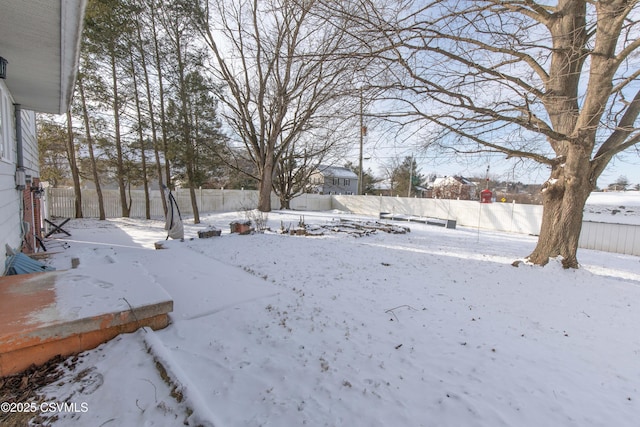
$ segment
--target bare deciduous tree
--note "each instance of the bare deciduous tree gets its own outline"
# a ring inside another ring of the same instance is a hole
[[[577,251],[584,205],[598,178],[613,157],[640,142],[640,130],[637,123],[640,110],[639,66],[640,30],[640,8],[637,0],[586,1],[582,0],[561,0],[554,2],[523,0],[448,1],[436,0],[426,3],[412,0],[395,2],[395,8],[381,7],[382,1],[371,0],[368,15],[351,16],[354,24],[370,30],[378,45],[386,45],[374,52],[386,69],[391,82],[388,88],[397,91],[395,98],[404,103],[403,115],[424,120],[449,133],[439,141],[444,146],[463,153],[499,152],[509,157],[531,159],[550,168],[550,176],[543,187],[544,214],[537,246],[527,259],[542,266],[552,257],[561,257],[565,268],[578,268]]]
[[[110,87],[103,93],[110,99],[113,118],[114,144],[116,151],[115,159],[117,179],[120,195],[122,217],[129,217],[131,209],[130,203],[127,199],[127,171],[125,167],[125,153],[127,149],[126,142],[122,139],[123,127],[123,116],[126,105],[126,94],[122,93],[122,80],[121,76],[123,59],[128,57],[129,47],[125,37],[131,30],[130,14],[132,11],[131,4],[118,0],[94,0],[88,3],[85,19],[84,36],[84,48],[93,52],[94,58],[103,57],[110,76]]]
[[[202,34],[214,58],[213,70],[217,79],[225,84],[218,95],[226,108],[225,115],[228,123],[240,139],[258,172],[259,184],[259,211],[271,211],[271,195],[278,163],[288,152],[289,146],[307,131],[324,126],[338,114],[349,115],[356,109],[345,105],[344,93],[354,90],[354,58],[349,55],[353,47],[347,35],[348,19],[344,16],[330,15],[318,1],[274,0],[262,1],[204,0],[198,2],[194,15],[194,23]]]
[[[73,183],[75,199],[75,218],[83,218],[82,205],[82,196],[81,191],[79,170],[77,164],[75,142],[74,144],[75,135],[73,130],[71,110],[66,111],[67,125],[67,155],[69,162]]]

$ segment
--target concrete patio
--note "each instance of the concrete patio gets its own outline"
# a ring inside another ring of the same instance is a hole
[[[82,270],[69,270],[0,277],[0,378],[23,371],[33,364],[40,365],[59,354],[66,356],[93,348],[123,333],[131,332],[145,326],[157,329],[167,327],[169,320],[168,313],[173,310],[173,301],[164,289],[143,270],[130,265],[107,264]]]

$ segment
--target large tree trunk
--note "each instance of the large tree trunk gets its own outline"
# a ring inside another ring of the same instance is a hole
[[[145,84],[149,116],[149,120],[151,128],[151,134],[155,158],[159,191],[163,194],[164,183],[162,167],[160,157],[156,126],[156,120],[155,116],[149,76],[147,66],[145,50],[143,47],[143,39],[141,34],[140,23],[136,18],[136,25],[138,40],[138,45]],[[166,215],[168,210],[166,198],[161,196],[163,211]],[[158,79],[161,80],[161,75],[158,75]]]
[[[280,205],[280,209],[289,210],[291,205],[291,195],[287,193],[286,194],[286,190],[281,190],[281,193],[277,196],[279,196]]]
[[[194,224],[200,224],[198,205],[195,190],[195,168],[194,170],[195,158],[194,139],[190,110],[191,106],[187,92],[185,71],[186,73],[186,65],[184,61],[181,44],[180,32],[176,30],[174,39],[176,51],[178,81],[179,85],[181,125],[184,148],[186,154],[185,159],[187,176],[189,183],[189,187],[194,218]]]
[[[555,15],[550,24],[550,31],[554,35],[553,42],[554,52],[552,56],[548,79],[546,83],[546,92],[555,96],[548,96],[544,102],[554,129],[570,138],[570,140],[551,140],[550,144],[556,153],[556,162],[553,166],[550,178],[543,186],[543,218],[537,245],[528,259],[535,264],[542,265],[548,264],[549,258],[561,256],[564,268],[578,268],[577,251],[585,202],[594,185],[590,182],[591,169],[590,155],[595,139],[593,128],[587,127],[580,122],[580,107],[578,103],[578,94],[580,71],[586,57],[580,48],[585,45],[587,37],[586,30],[586,3],[576,0],[562,0],[558,7],[568,13]]]
[[[578,268],[577,251],[582,225],[584,206],[589,195],[594,188],[590,160],[588,155],[581,146],[574,145],[570,149],[565,163],[554,165],[550,179],[543,185],[543,215],[540,233],[536,247],[528,259],[535,264],[542,265],[548,264],[549,258],[561,257],[563,268]]]
[[[140,94],[139,96],[133,53],[133,49],[129,60],[130,61],[133,83],[134,97],[136,110],[138,121],[137,125],[138,129],[138,137],[140,145],[143,186],[145,198],[145,219],[151,219],[150,206],[150,195],[148,177],[146,159],[146,148],[144,138],[142,113],[140,103]]]
[[[113,107],[114,121],[116,154],[117,178],[120,196],[122,217],[130,217],[130,209],[127,198],[125,183],[125,175],[123,157],[122,144],[120,130],[120,103],[118,89],[118,85],[116,65],[116,53],[112,49],[111,56],[111,67],[113,90]]]
[[[155,59],[155,66],[157,74],[159,100],[162,142],[162,146],[164,153],[164,159],[165,163],[164,167],[165,171],[165,178],[166,186],[170,189],[172,188],[171,169],[169,155],[169,151],[167,133],[167,123],[165,111],[165,102],[164,98],[165,94],[163,82],[164,77],[162,63],[162,57],[159,44],[159,38],[156,27],[155,12],[155,7],[153,2],[151,3],[151,20],[153,36]],[[165,202],[165,214],[168,208]]]
[[[554,129],[569,137],[564,141],[550,141],[559,161],[553,168],[550,180],[545,184],[543,201],[544,205],[543,221],[537,246],[529,258],[534,264],[545,265],[550,257],[561,256],[564,268],[578,268],[577,252],[583,217],[584,206],[589,195],[595,188],[597,179],[615,153],[627,144],[625,140],[632,132],[640,105],[631,103],[620,119],[615,131],[600,146],[598,152],[594,154],[598,129],[609,98],[614,91],[613,85],[617,61],[615,57],[621,29],[630,4],[623,2],[595,2],[599,17],[597,25],[597,36],[591,56],[583,54],[589,37],[587,29],[587,2],[575,0],[562,0],[557,9],[566,12],[554,14],[550,29],[554,40],[554,51],[546,89],[548,94],[554,94],[544,100]],[[579,90],[583,67],[588,56],[590,63],[590,73],[586,96],[580,96]]]
[[[74,143],[74,137],[71,112],[68,109],[67,114],[67,125],[68,131],[67,146],[68,158],[71,170],[74,188],[75,200],[75,218],[83,218],[82,205],[82,199],[80,181],[79,172],[76,159]]]
[[[266,156],[265,163],[263,167],[259,184],[259,191],[258,210],[262,212],[271,212],[271,196],[273,184],[273,177],[275,164],[273,152]]]
[[[197,198],[194,186],[190,185],[189,189],[192,208],[193,212],[194,220],[193,219],[194,224],[199,224],[200,222],[198,205],[197,204]],[[193,177],[192,176],[193,174],[189,168],[188,176],[189,174],[190,178],[190,181]]]
[[[145,197],[145,219],[151,219],[150,195],[150,191],[148,177],[145,148],[145,144],[142,135],[140,140],[141,148],[141,160],[143,176],[143,186]]]
[[[105,220],[106,218],[103,195],[102,193],[98,170],[97,164],[93,147],[93,140],[91,132],[90,123],[84,91],[84,86],[82,78],[78,78],[78,86],[83,114],[83,118],[85,129],[85,134],[87,142],[94,182],[98,199],[99,215],[99,220]]]

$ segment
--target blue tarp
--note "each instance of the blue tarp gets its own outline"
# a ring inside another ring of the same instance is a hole
[[[52,271],[56,269],[52,267],[33,259],[22,253],[18,253],[8,257],[5,263],[5,275],[13,275],[34,273],[39,272]]]

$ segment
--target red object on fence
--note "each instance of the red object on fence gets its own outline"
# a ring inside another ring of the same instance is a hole
[[[492,203],[492,197],[493,195],[491,191],[487,189],[483,190],[482,190],[480,194],[480,203]]]

